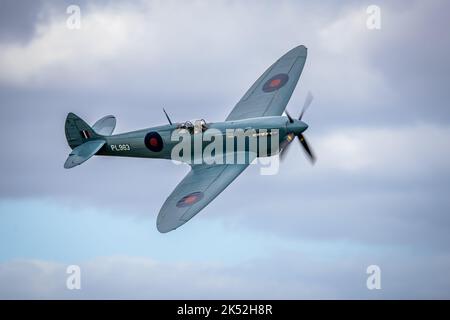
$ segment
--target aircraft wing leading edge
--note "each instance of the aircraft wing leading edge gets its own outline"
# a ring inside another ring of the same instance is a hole
[[[302,45],[291,50],[280,58],[270,67],[266,70],[241,99],[227,117],[225,121],[237,120],[257,117],[270,116],[281,116],[283,113],[295,88],[303,69],[307,56],[307,48]]]

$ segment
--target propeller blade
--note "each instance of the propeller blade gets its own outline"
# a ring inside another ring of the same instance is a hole
[[[280,147],[281,147],[281,151],[279,155],[280,156],[280,160],[283,161],[286,157],[288,149],[289,146],[295,137],[294,134],[289,134],[286,138],[286,140],[282,143]]]
[[[314,97],[310,91],[308,91],[307,96],[305,99],[305,100],[301,113],[299,117],[299,120],[301,120],[305,112],[309,107],[312,102]]]
[[[299,134],[298,136],[300,143],[304,149],[308,156],[308,157],[312,164],[314,164],[316,160],[316,158],[309,145],[305,138],[302,134]]]
[[[294,122],[293,118],[292,118],[287,110],[285,110],[285,112],[288,118],[290,123],[293,123]]]
[[[284,161],[286,159],[289,147],[291,144],[292,143],[288,143],[282,150],[279,155],[280,157],[280,161]]]

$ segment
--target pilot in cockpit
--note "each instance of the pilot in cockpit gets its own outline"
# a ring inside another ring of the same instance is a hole
[[[203,119],[199,120],[194,121],[194,134],[201,133],[207,130],[207,128],[206,121]]]
[[[203,119],[199,120],[195,120],[193,125],[191,121],[187,121],[183,123],[182,123],[177,127],[180,129],[186,129],[190,134],[194,134],[201,133],[207,130],[207,128],[206,121]]]

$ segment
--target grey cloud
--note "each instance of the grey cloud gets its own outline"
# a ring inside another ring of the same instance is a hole
[[[450,27],[450,21],[446,18],[449,7],[448,2],[436,0],[425,3],[418,1],[410,4],[398,3],[391,8],[387,6],[381,6],[384,16],[382,31],[370,39],[368,43],[370,62],[378,72],[382,73],[386,84],[392,92],[393,96],[380,111],[380,117],[384,112],[398,122],[405,118],[411,118],[417,121],[428,119],[443,123],[448,123],[450,116],[448,105],[450,95],[445,84],[449,82],[450,66],[450,40],[444,34]],[[398,110],[402,110],[401,114]]]
[[[68,16],[66,12],[68,6],[73,5],[78,5],[82,10],[83,14],[88,14],[94,6],[97,8],[120,4],[125,1],[98,0],[94,1],[80,0],[75,1],[71,0],[54,1],[48,0],[2,0],[0,3],[0,43],[18,43],[21,45],[25,45],[31,41],[36,35],[37,29],[39,25],[44,25],[48,23],[52,17],[58,16],[64,18]],[[143,1],[135,1],[135,5],[139,5]]]
[[[34,37],[37,23],[41,22],[46,20],[41,16],[44,1],[38,0],[21,1],[7,0],[3,0],[0,4],[0,42],[16,42],[25,43],[29,41]]]
[[[308,121],[315,124],[315,130],[325,127],[347,124],[388,125],[425,121],[448,123],[446,103],[450,98],[444,84],[448,82],[448,52],[450,45],[446,39],[438,36],[448,25],[448,19],[442,18],[448,3],[438,1],[424,2],[380,3],[383,16],[382,31],[367,31],[363,23],[357,29],[348,22],[358,38],[341,54],[333,54],[333,43],[328,44],[321,39],[322,31],[351,14],[358,13],[364,22],[365,6],[348,3],[343,9],[330,6],[287,2],[271,11],[258,4],[255,15],[243,15],[247,10],[244,4],[237,4],[228,7],[219,2],[205,9],[201,6],[192,6],[190,14],[196,17],[195,21],[189,20],[189,28],[178,25],[176,19],[180,19],[184,26],[188,21],[185,14],[176,10],[169,14],[170,4],[160,7],[137,2],[135,11],[130,4],[126,12],[144,12],[148,18],[145,23],[148,33],[128,42],[126,50],[114,59],[105,58],[89,64],[86,57],[44,69],[34,77],[42,82],[38,88],[49,96],[54,96],[56,91],[82,101],[88,93],[91,105],[99,109],[98,100],[108,102],[112,110],[133,106],[135,114],[149,115],[148,110],[159,107],[162,103],[173,104],[172,108],[182,117],[205,114],[220,120],[232,106],[266,67],[292,46],[303,43],[309,47],[309,59],[297,91],[294,95],[290,107],[292,112],[298,112],[306,90],[310,89],[316,94],[315,109],[308,114]],[[284,32],[264,28],[269,13],[279,18],[279,26]],[[266,38],[259,36],[262,30],[268,35],[277,35],[269,47]],[[291,7],[292,12],[298,12],[304,19],[285,14],[284,8]],[[10,85],[4,83],[3,88],[13,100],[18,97],[8,90]],[[371,76],[379,77],[380,83],[372,83]],[[235,14],[236,21],[232,23],[227,14]],[[206,19],[205,12],[216,19]],[[108,8],[108,2],[98,2]],[[437,25],[427,21],[440,21]],[[97,8],[93,4],[86,8]],[[183,10],[190,10],[186,4]],[[209,34],[203,30],[212,30]],[[360,91],[365,93],[358,97]]]
[[[448,69],[450,44],[441,34],[448,29],[448,3],[439,1],[381,2],[383,25],[380,31],[364,31],[343,54],[335,54],[319,39],[322,30],[345,18],[352,12],[366,12],[360,2],[351,2],[338,9],[333,2],[319,5],[285,2],[268,10],[258,2],[234,2],[229,6],[219,1],[203,11],[197,7],[186,13],[164,15],[154,6],[138,1],[126,7],[131,13],[145,7],[144,15],[157,24],[140,38],[130,40],[130,46],[119,55],[86,62],[89,56],[45,67],[25,83],[1,82],[0,87],[0,140],[2,147],[0,198],[48,198],[80,205],[119,206],[126,215],[133,211],[147,215],[156,215],[161,204],[188,169],[162,160],[95,158],[70,172],[61,168],[68,153],[63,130],[65,115],[72,110],[90,123],[107,114],[115,114],[118,120],[118,132],[160,124],[166,121],[161,110],[163,105],[177,122],[200,116],[212,121],[220,121],[265,68],[294,45],[305,43],[309,48],[309,60],[289,106],[291,113],[298,113],[307,89],[312,89],[316,98],[306,117],[310,127],[307,133],[312,142],[339,129],[414,126],[418,121],[445,128],[449,124],[448,103],[450,97],[445,85],[450,82]],[[446,193],[450,180],[448,168],[394,172],[409,158],[393,150],[386,150],[397,156],[396,161],[383,165],[376,171],[344,172],[310,168],[297,148],[282,166],[280,175],[273,177],[260,176],[256,168],[249,169],[196,219],[221,219],[237,230],[253,229],[291,239],[344,241],[383,246],[405,246],[431,261],[431,267],[409,257],[392,266],[401,281],[391,276],[397,297],[448,297],[448,283],[441,283],[433,277],[428,284],[417,279],[416,286],[426,286],[423,292],[409,291],[403,284],[409,280],[408,271],[402,279],[402,265],[414,266],[418,274],[435,274],[448,264],[449,204]],[[34,12],[58,12],[65,3],[35,2],[7,2],[1,3],[10,6],[0,12],[18,12],[1,21],[0,42],[29,42],[33,40],[37,18]],[[334,283],[333,288],[321,288],[325,272],[317,274],[309,283],[298,283],[298,287],[315,288],[317,297],[335,297],[346,283]],[[259,287],[256,274],[252,284],[238,277],[235,287],[225,287],[220,296],[234,297],[241,286],[251,288],[241,297],[252,297]],[[275,296],[308,297],[307,289],[296,291],[277,284],[284,281],[277,277],[271,285]],[[424,160],[424,166],[434,166],[432,159],[447,157],[433,141],[428,141],[429,160]],[[31,278],[37,281],[36,288],[41,287],[41,268],[31,264]],[[362,264],[336,265],[343,273],[356,271]],[[232,272],[221,268],[207,276],[212,283],[215,276]],[[85,6],[94,12],[96,6],[111,7],[108,1]],[[153,32],[168,36],[153,43]],[[88,292],[87,297],[103,297],[103,292]],[[27,287],[22,287],[14,295],[26,296]],[[201,298],[211,287],[197,288]],[[383,81],[370,82],[372,71]],[[104,289],[110,279],[96,279]],[[353,291],[341,294],[350,297],[359,297]],[[60,288],[56,286],[47,296],[54,296]],[[191,22],[183,25],[177,24],[177,19]],[[275,269],[267,266],[266,277]],[[167,291],[165,297],[172,297],[173,291]],[[14,275],[11,265],[6,274]],[[366,143],[384,144],[379,140]],[[196,19],[186,19],[187,13]]]
[[[68,290],[65,286],[67,277],[65,264],[42,261],[14,261],[0,264],[0,297],[4,299],[163,299],[291,299],[347,298],[384,299],[448,298],[450,293],[448,290],[450,283],[439,276],[446,273],[450,264],[448,256],[430,257],[403,252],[400,256],[389,253],[374,253],[369,248],[366,252],[358,251],[351,253],[344,251],[318,257],[312,253],[297,251],[284,251],[268,259],[251,260],[241,264],[230,266],[200,263],[163,263],[146,258],[132,257],[106,257],[79,263],[81,270],[81,290]],[[381,290],[368,290],[366,286],[366,267],[376,263],[381,269]]]

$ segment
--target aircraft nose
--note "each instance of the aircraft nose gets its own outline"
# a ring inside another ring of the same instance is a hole
[[[300,124],[303,129],[302,131],[304,131],[309,128],[308,124],[307,124],[304,122],[300,120],[299,119]]]
[[[295,120],[295,122],[291,123],[289,123],[287,127],[288,131],[288,132],[292,132],[296,134],[298,134],[304,132],[308,127],[308,125],[304,122],[300,120]]]

